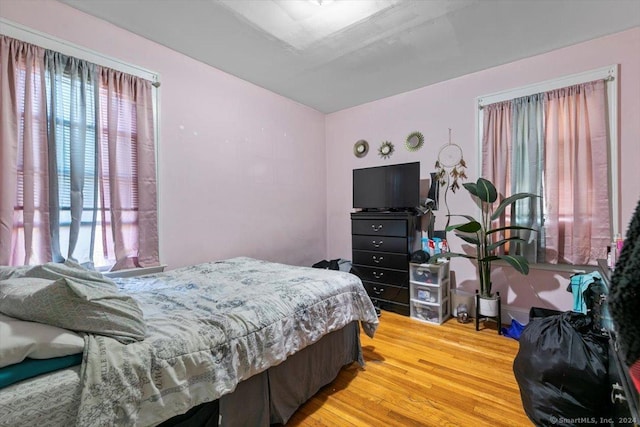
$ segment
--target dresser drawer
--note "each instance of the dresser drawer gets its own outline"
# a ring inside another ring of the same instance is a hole
[[[375,267],[395,269],[398,270],[406,270],[408,258],[407,254],[403,254],[377,251],[365,251],[353,250],[352,254],[353,256],[353,264],[367,265]]]
[[[355,274],[363,281],[395,285],[398,286],[408,287],[408,271],[402,271],[364,266],[353,264],[351,272]]]
[[[408,246],[407,239],[402,237],[371,236],[359,235],[352,235],[352,249],[355,250],[376,251],[391,252],[404,254],[408,254]]]
[[[390,285],[368,282],[363,282],[365,288],[370,297],[398,303],[406,303],[409,299],[409,292],[407,288]]]
[[[352,234],[363,235],[386,236],[407,237],[407,221],[399,219],[395,220],[357,219],[359,220],[352,220]]]

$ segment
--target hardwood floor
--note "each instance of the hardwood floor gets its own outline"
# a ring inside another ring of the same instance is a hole
[[[518,386],[513,375],[512,364],[518,349],[518,341],[497,334],[494,324],[488,323],[486,329],[476,332],[473,322],[462,324],[452,319],[439,326],[424,323],[393,313],[384,311],[375,338],[371,339],[361,332],[361,338],[366,365],[363,369],[356,363],[344,368],[334,382],[323,388],[294,414],[286,426],[386,426],[532,426],[523,409]]]

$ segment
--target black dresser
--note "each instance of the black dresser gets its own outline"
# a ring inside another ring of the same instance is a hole
[[[604,289],[600,289],[602,293],[596,296],[592,315],[597,323],[602,325],[602,333],[610,338],[609,355],[609,370],[610,396],[612,405],[612,425],[619,426],[632,426],[640,424],[640,397],[629,375],[629,368],[624,361],[624,358],[618,348],[616,333],[608,311],[607,302],[608,291],[610,287],[611,272],[607,266],[606,260],[598,260],[599,271],[604,281]]]
[[[419,217],[413,213],[403,212],[358,212],[351,214],[352,242],[352,273],[360,277],[368,293],[376,307],[409,316],[410,312],[409,299],[409,262],[411,253],[421,248],[421,234],[418,227]]]

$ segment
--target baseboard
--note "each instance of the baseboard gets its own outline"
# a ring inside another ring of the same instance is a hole
[[[508,325],[510,324],[512,319],[516,320],[520,323],[526,325],[529,321],[529,309],[509,306],[505,304],[501,304],[501,311],[502,323]],[[475,317],[475,303],[473,294],[463,292],[463,296],[457,296],[454,291],[452,294],[451,311],[453,317],[456,317],[456,304],[460,302],[466,303],[468,305],[469,317]]]

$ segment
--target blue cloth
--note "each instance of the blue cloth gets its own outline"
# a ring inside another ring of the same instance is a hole
[[[584,293],[589,287],[592,284],[597,280],[602,281],[602,277],[598,271],[595,271],[591,273],[576,274],[571,277],[570,282],[570,286],[573,297],[573,307],[571,311],[587,315],[587,306],[584,297]]]
[[[501,331],[504,336],[515,339],[515,340],[519,340],[521,334],[525,326],[513,318],[511,324],[508,328],[502,327]]]
[[[28,358],[19,363],[0,368],[0,389],[20,381],[46,373],[80,364],[82,361],[82,353],[78,354],[48,359],[32,359]]]

